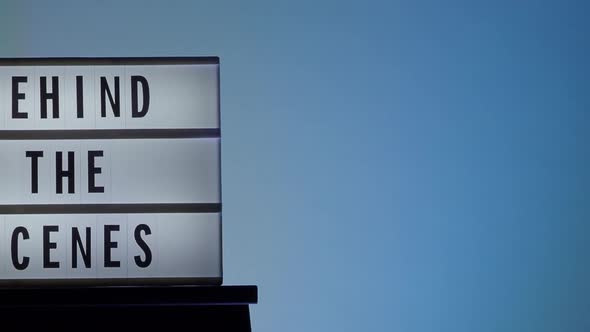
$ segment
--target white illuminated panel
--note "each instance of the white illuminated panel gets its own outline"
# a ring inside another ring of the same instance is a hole
[[[57,283],[67,285],[81,282],[85,284],[220,284],[222,280],[219,83],[219,62],[217,58],[149,58],[65,59],[0,59],[0,285]]]
[[[2,93],[0,101],[1,129],[6,130],[41,129],[147,129],[204,128],[219,128],[219,99],[218,64],[182,64],[178,65],[64,66],[0,66],[0,78]],[[13,117],[13,103],[15,99],[18,106],[18,117]],[[132,114],[133,100],[137,101],[137,115]],[[77,76],[81,77],[81,95],[78,94]],[[48,114],[43,118],[42,103],[46,104]],[[57,117],[53,113],[53,104],[55,100],[57,105]],[[41,99],[42,91],[51,94],[45,99]],[[82,105],[80,116],[78,114],[78,99]],[[44,91],[41,85],[42,78],[46,81]],[[133,87],[136,87],[137,94],[134,99]],[[15,90],[19,98],[13,99]],[[51,96],[57,86],[57,93]]]
[[[60,204],[83,203],[114,203],[121,204],[144,203],[220,203],[219,162],[219,139],[129,139],[124,140],[44,141],[16,141],[0,140],[0,162],[2,166],[0,173],[0,182],[3,188],[0,192],[0,204]],[[62,176],[58,174],[57,153],[61,153],[61,171],[69,171],[69,156],[73,153],[73,176]],[[37,170],[33,169],[33,158],[26,157],[26,151],[43,152],[43,157],[36,158]],[[89,151],[99,151],[101,156],[88,157]],[[91,185],[102,188],[102,192],[91,192]],[[68,191],[71,181],[74,185],[72,194]],[[89,183],[89,171],[95,183]],[[61,194],[57,183],[57,179],[61,180]],[[32,193],[35,182],[38,193]]]
[[[69,279],[158,278],[221,278],[220,217],[218,213],[185,214],[180,213],[168,214],[116,214],[44,215],[0,215],[0,261],[0,280],[61,278]],[[76,237],[71,236],[75,231]],[[90,237],[86,236],[88,230]]]

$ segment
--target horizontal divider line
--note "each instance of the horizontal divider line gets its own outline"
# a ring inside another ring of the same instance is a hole
[[[219,64],[219,57],[215,56],[198,56],[192,57],[188,56],[177,56],[173,57],[68,57],[46,58],[0,58],[0,66],[13,66],[34,65],[38,66],[53,65],[65,66],[86,65],[120,65],[181,65],[186,64],[190,65],[207,64]]]
[[[220,138],[221,133],[219,128],[202,128],[198,129],[88,129],[66,130],[0,130],[0,140],[53,140],[86,139],[163,139],[167,138],[171,139],[176,138]]]
[[[165,204],[53,204],[21,205],[0,205],[0,214],[14,215],[15,214],[109,214],[142,213],[221,213],[221,203],[167,203]]]

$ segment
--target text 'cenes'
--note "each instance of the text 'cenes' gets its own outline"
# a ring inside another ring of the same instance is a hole
[[[70,231],[70,241],[69,246],[71,249],[71,267],[75,269],[79,268],[78,259],[79,254],[82,259],[84,268],[92,268],[93,264],[93,260],[91,256],[92,238],[92,227],[84,227],[85,237],[81,236],[80,231],[78,227],[72,227]],[[12,264],[16,270],[24,270],[28,268],[32,257],[19,255],[19,248],[26,245],[31,238],[29,231],[25,226],[18,226],[12,230],[10,238],[10,253]],[[103,241],[97,245],[102,246],[103,254],[103,261],[99,262],[106,268],[121,268],[121,262],[112,258],[113,251],[118,250],[128,251],[125,247],[120,247],[118,242],[113,239],[113,233],[120,232],[121,225],[104,225],[103,234]],[[42,252],[43,262],[42,267],[45,269],[60,269],[61,263],[51,258],[51,252],[56,250],[61,246],[66,247],[66,243],[59,243],[52,239],[52,235],[61,231],[59,225],[42,225]],[[143,237],[150,236],[152,232],[149,226],[145,224],[140,224],[135,227],[133,234],[136,245],[143,251],[143,255],[134,256],[133,259],[136,265],[141,268],[148,268],[152,262],[152,251]]]

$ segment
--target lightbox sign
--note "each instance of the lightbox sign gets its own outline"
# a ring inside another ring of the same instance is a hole
[[[203,58],[102,58],[0,59],[0,283],[9,284],[31,283],[90,284],[177,283],[220,284],[222,279],[221,246],[220,135],[219,61],[217,57]]]

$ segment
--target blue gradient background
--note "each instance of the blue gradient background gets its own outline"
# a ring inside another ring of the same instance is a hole
[[[589,199],[590,77],[590,6],[588,1],[513,1],[196,1],[192,2],[110,1],[3,1],[0,7],[0,56],[124,56],[219,55],[222,65],[223,186],[225,284],[259,284],[261,302],[252,308],[253,331],[590,331]]]

